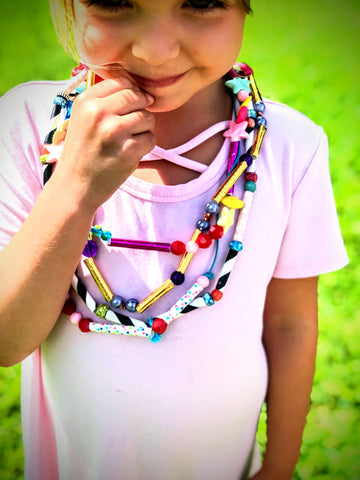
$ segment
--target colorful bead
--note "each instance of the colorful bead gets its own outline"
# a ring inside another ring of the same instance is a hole
[[[211,293],[211,295],[214,300],[214,301],[218,301],[222,299],[223,295],[223,294],[220,290],[214,289]]]
[[[141,302],[137,305],[136,309],[138,313],[142,313],[154,303],[174,287],[176,285],[169,279],[168,279],[159,287],[149,295]]]
[[[256,173],[254,172],[247,172],[245,176],[245,180],[248,181],[258,182],[257,181],[258,177]]]
[[[174,285],[181,285],[183,282],[184,284],[185,276],[185,275],[179,271],[174,271],[171,275],[171,277],[170,278]]]
[[[97,237],[101,237],[102,230],[101,226],[97,225],[93,226],[92,225],[90,232],[91,230],[91,234]]]
[[[249,134],[246,131],[247,126],[247,122],[246,121],[242,121],[239,123],[237,123],[230,120],[229,129],[224,132],[222,136],[230,138],[232,142],[238,141],[242,139],[248,138]]]
[[[221,238],[223,235],[224,231],[224,227],[223,227],[219,225],[212,225],[210,228],[209,233],[213,239],[217,240]]]
[[[171,245],[171,252],[176,255],[182,255],[185,253],[186,249],[185,245],[183,242],[179,241],[174,241]]]
[[[79,322],[79,324],[78,325],[81,332],[86,333],[90,332],[90,328],[89,327],[91,320],[87,318],[82,318]]]
[[[210,294],[211,293],[205,293],[203,296],[203,298],[207,306],[211,306],[214,305],[215,301],[214,300]]]
[[[259,156],[260,152],[264,139],[265,135],[267,131],[267,127],[264,125],[260,125],[253,145],[250,153],[253,158],[257,158]]]
[[[163,319],[159,318],[154,318],[152,324],[152,330],[156,333],[161,335],[162,334],[166,331],[168,325],[167,324]]]
[[[248,118],[247,121],[248,127],[253,129],[255,126],[255,120],[252,118]]]
[[[122,303],[122,298],[118,295],[114,295],[110,301],[109,302],[110,306],[114,309],[116,309],[120,307]]]
[[[66,300],[62,309],[62,313],[69,315],[73,314],[76,310],[76,303],[70,298]]]
[[[206,212],[212,215],[214,215],[218,214],[219,210],[219,203],[212,199],[206,204],[205,209]]]
[[[256,190],[256,183],[253,181],[246,181],[244,186],[244,190],[247,191],[255,192]]]
[[[209,222],[203,219],[199,219],[196,225],[196,228],[202,232],[209,230],[210,226]]]
[[[238,94],[241,90],[245,90],[250,92],[250,81],[246,78],[236,77],[232,79],[225,82],[225,85],[232,90],[234,94]]]
[[[71,323],[75,324],[79,324],[79,323],[82,318],[82,317],[81,313],[77,312],[75,312],[70,315],[70,319]]]
[[[234,240],[230,242],[229,248],[232,250],[239,252],[243,249],[243,245],[242,242]]]
[[[222,200],[222,204],[229,208],[234,209],[239,209],[243,208],[244,204],[244,202],[237,197],[236,196],[228,195]]]
[[[99,305],[98,305],[94,313],[99,317],[101,318],[105,318],[107,311],[108,313],[109,307],[107,305],[101,304]]]
[[[261,102],[256,102],[254,105],[254,109],[257,113],[264,114],[265,112],[265,105],[264,103],[260,101]]]
[[[236,123],[238,123],[238,124],[245,121],[248,115],[248,110],[246,106],[244,106],[240,108],[238,114],[237,113]]]
[[[212,242],[212,238],[209,234],[205,233],[201,233],[198,237],[196,241],[197,245],[198,243],[199,248],[204,249],[208,248],[210,246]]]
[[[238,100],[242,103],[243,102],[248,98],[250,94],[247,90],[243,89],[242,89],[238,92],[237,96]]]
[[[111,238],[112,235],[110,231],[102,231],[101,235],[101,239],[105,241],[110,242]]]
[[[207,288],[210,282],[209,283],[209,278],[204,275],[201,276],[197,278],[197,283],[203,288]]]
[[[135,299],[130,299],[126,302],[125,306],[127,311],[132,312],[132,313],[136,311],[136,308],[139,302]]]
[[[191,253],[189,254],[194,254],[198,251],[199,247],[199,246],[196,242],[192,241],[188,241],[186,244],[186,252]]]
[[[82,254],[87,257],[95,257],[97,253],[98,249],[97,245],[93,240],[89,240],[86,244],[83,250]]]
[[[265,117],[257,117],[256,120],[256,126],[258,127],[262,125],[265,126],[267,126],[267,122]]]

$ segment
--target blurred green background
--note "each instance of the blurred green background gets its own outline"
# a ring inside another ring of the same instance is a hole
[[[320,333],[316,374],[301,457],[293,479],[332,480],[360,480],[360,410],[359,374],[360,370],[359,342],[360,326],[359,290],[360,268],[359,259],[360,209],[359,195],[360,167],[360,144],[358,140],[360,128],[359,62],[360,54],[360,0],[304,0],[297,2],[282,0],[253,0],[254,15],[248,19],[241,59],[254,67],[259,87],[265,96],[284,102],[301,111],[323,126],[329,137],[331,170],[341,226],[350,259],[350,265],[341,271],[329,274],[321,278],[319,299],[320,307]],[[0,95],[20,82],[38,79],[60,79],[68,77],[74,63],[62,51],[53,32],[46,0],[18,0],[14,2],[0,0],[0,63],[2,70],[0,77]],[[22,479],[23,456],[20,420],[20,367],[6,369],[0,368],[0,480]],[[259,426],[258,438],[263,447],[265,440],[265,410]]]

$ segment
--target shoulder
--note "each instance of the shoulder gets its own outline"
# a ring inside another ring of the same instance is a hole
[[[0,133],[3,139],[7,137],[30,135],[37,137],[43,136],[47,128],[54,98],[57,92],[63,88],[66,82],[60,82],[40,81],[21,84],[11,89],[0,98]]]
[[[276,142],[277,148],[282,149],[295,149],[301,145],[302,153],[307,153],[315,152],[318,146],[326,137],[322,127],[313,122],[312,120],[302,113],[282,103],[267,99],[263,99],[267,109],[265,114],[268,124],[268,137],[270,137],[271,141]]]

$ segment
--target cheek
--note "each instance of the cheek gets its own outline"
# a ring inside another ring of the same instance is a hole
[[[81,25],[77,25],[74,34],[75,41],[79,55],[85,63],[88,63],[94,65],[101,65],[105,63],[110,63],[121,55],[121,47],[122,43],[117,30],[109,28],[104,28],[104,26],[96,24],[90,22],[86,23],[85,22]]]

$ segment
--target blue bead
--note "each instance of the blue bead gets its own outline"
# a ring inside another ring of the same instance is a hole
[[[242,154],[240,158],[240,164],[242,161],[246,161],[246,162],[249,168],[251,166],[253,162],[253,157],[252,159],[251,155],[247,154]]]
[[[265,104],[262,102],[256,102],[254,106],[255,111],[259,113],[262,113],[262,115],[265,111]]]
[[[219,203],[212,199],[207,203],[205,207],[205,211],[210,214],[214,215],[218,214],[219,210]]]
[[[255,119],[257,117],[257,113],[255,109],[248,109],[248,117],[251,118]]]
[[[101,227],[94,226],[92,227],[91,228],[91,234],[96,235],[94,236],[100,237],[102,233],[102,231]]]
[[[122,298],[118,295],[114,295],[110,301],[109,303],[112,308],[116,309],[120,307],[122,303]]]
[[[256,183],[253,181],[246,181],[244,186],[244,190],[246,191],[255,192],[256,190]]]
[[[171,280],[174,284],[175,285],[181,285],[183,282],[184,284],[185,276],[185,275],[179,271],[174,271],[171,275]]]
[[[197,221],[196,228],[202,232],[209,230],[210,226],[210,223],[207,221],[203,219],[201,219]]]
[[[135,299],[129,299],[126,303],[126,310],[130,312],[135,312],[136,310],[136,308],[139,302]]]
[[[233,250],[239,252],[243,249],[243,245],[242,242],[233,240],[234,241],[231,241],[229,246],[231,250]]]
[[[267,122],[265,117],[259,116],[261,117],[257,117],[255,121],[256,122],[256,126],[258,127],[262,125],[267,126]]]
[[[203,296],[204,301],[207,306],[212,306],[215,302],[210,293],[205,293]]]
[[[59,95],[54,99],[54,104],[61,106],[61,108],[65,108],[67,105],[68,101],[63,97]]]
[[[111,239],[112,235],[110,231],[102,231],[101,234],[101,239],[105,241],[108,241],[108,243]]]

